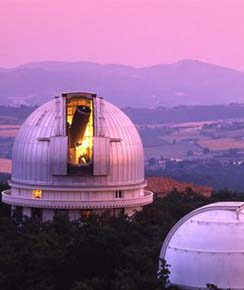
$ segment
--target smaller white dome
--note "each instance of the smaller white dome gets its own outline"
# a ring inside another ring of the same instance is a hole
[[[202,207],[190,213],[184,217],[171,229],[166,238],[161,249],[160,258],[165,259],[170,268],[170,282],[182,288],[193,289],[206,288],[206,284],[213,284],[223,289],[244,289],[244,212],[242,208],[244,203],[240,202],[221,202]]]

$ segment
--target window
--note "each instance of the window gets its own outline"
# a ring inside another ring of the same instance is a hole
[[[122,198],[122,192],[123,191],[119,190],[115,192],[115,198]]]
[[[42,197],[42,190],[38,189],[34,189],[36,190],[32,190],[32,197],[35,199],[41,199]]]

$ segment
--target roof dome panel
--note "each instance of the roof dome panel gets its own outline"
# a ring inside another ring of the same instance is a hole
[[[134,125],[126,115],[118,108],[100,98],[92,96],[93,108],[93,120],[94,124],[93,147],[93,157],[102,154],[96,154],[95,142],[94,139],[99,139],[106,138],[108,150],[108,170],[107,174],[94,176],[94,174],[78,174],[74,175],[70,174],[52,174],[53,159],[54,157],[51,149],[52,138],[60,137],[67,138],[66,125],[66,98],[57,98],[41,106],[30,115],[21,127],[14,143],[13,152],[13,163],[12,182],[28,184],[52,185],[65,184],[74,184],[82,186],[82,184],[94,184],[119,185],[140,184],[144,182],[144,156],[142,144],[137,130]],[[60,152],[55,151],[55,155],[65,159],[67,153],[64,138],[62,147],[60,144]]]

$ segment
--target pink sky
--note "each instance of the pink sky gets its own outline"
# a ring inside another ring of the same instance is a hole
[[[144,66],[162,63],[171,63],[181,59],[190,58],[244,70],[244,0],[0,0],[0,66],[5,67],[15,66],[26,62],[47,60],[78,61],[84,60],[105,63],[115,63]]]

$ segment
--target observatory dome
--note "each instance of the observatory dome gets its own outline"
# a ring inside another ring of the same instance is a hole
[[[14,206],[24,207],[29,214],[31,208],[79,209],[88,210],[94,209],[99,210],[113,209],[122,210],[126,213],[130,214],[144,205],[152,202],[152,193],[144,190],[145,185],[144,174],[144,156],[142,144],[138,133],[134,125],[130,120],[121,110],[94,94],[79,92],[64,94],[41,106],[30,115],[21,127],[15,140],[13,149],[12,166],[11,191],[3,193],[3,201]],[[80,217],[80,211],[75,214]]]
[[[243,203],[239,202],[219,202],[197,209],[184,217],[171,229],[166,238],[161,249],[160,258],[165,259],[170,268],[170,283],[186,289],[198,289],[207,288],[205,284],[213,284],[222,289],[244,289],[244,218]]]

